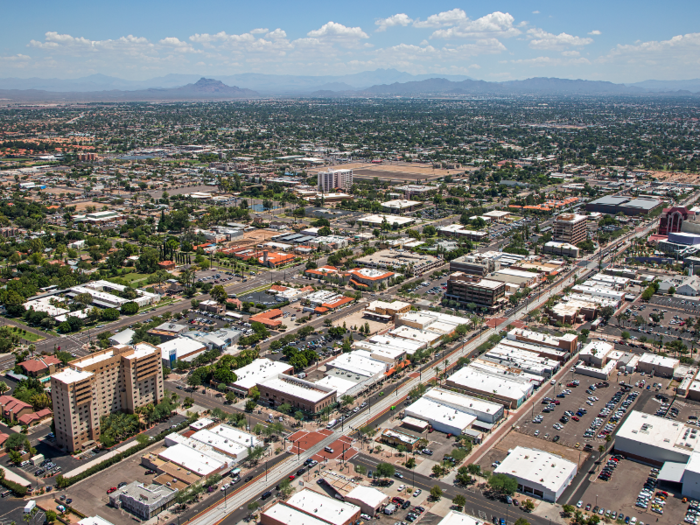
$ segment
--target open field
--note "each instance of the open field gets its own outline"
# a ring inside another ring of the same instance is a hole
[[[388,181],[396,183],[416,183],[420,181],[431,181],[449,175],[458,175],[475,168],[470,167],[466,167],[450,170],[438,168],[433,168],[432,165],[398,162],[386,163],[380,164],[354,163],[345,164],[326,168],[320,168],[309,172],[314,174],[329,169],[353,169],[354,178],[359,179],[370,179],[377,178],[383,181]]]

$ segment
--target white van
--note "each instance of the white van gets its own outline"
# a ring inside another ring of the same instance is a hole
[[[337,424],[337,420],[335,419],[334,419],[330,421],[329,422],[327,425],[327,429],[331,429]]]

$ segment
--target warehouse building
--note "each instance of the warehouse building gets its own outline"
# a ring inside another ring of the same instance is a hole
[[[375,516],[379,511],[379,509],[389,501],[389,497],[385,494],[376,488],[357,485],[344,496],[344,501],[348,503],[353,504],[361,508],[361,512],[370,516]]]
[[[698,429],[687,426],[683,423],[637,411],[632,411],[617,432],[614,447],[615,451],[638,461],[659,466],[668,461],[686,464],[695,450],[700,448],[698,440]]]
[[[359,520],[361,512],[360,507],[352,504],[335,499],[308,489],[304,489],[292,495],[285,504],[309,516],[319,519],[329,525],[348,525]]]
[[[519,446],[512,450],[495,470],[493,474],[503,474],[515,478],[518,484],[518,491],[526,495],[530,495],[550,502],[555,503],[576,476],[577,470],[576,464],[561,457],[544,451]]]
[[[651,198],[635,198],[627,196],[606,196],[590,202],[586,204],[586,210],[590,212],[596,212],[614,215],[621,212],[628,216],[646,215],[655,210],[663,204],[662,201]]]

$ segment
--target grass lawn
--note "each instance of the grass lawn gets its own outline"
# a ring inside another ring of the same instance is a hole
[[[23,335],[18,332],[23,329],[16,327],[12,327],[10,324],[10,329],[16,332],[23,339],[30,342],[35,342],[40,341],[46,338],[36,334],[35,334],[27,330]]]
[[[138,281],[144,280],[149,277],[150,274],[145,274],[134,272],[126,274],[110,279],[110,280],[115,279],[121,279],[131,284]]]

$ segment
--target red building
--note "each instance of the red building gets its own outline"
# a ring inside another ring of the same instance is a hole
[[[689,219],[689,217],[694,216],[694,212],[691,212],[684,207],[671,207],[663,210],[659,220],[658,235],[663,235],[667,236],[671,233],[677,233],[681,231],[683,221]]]

